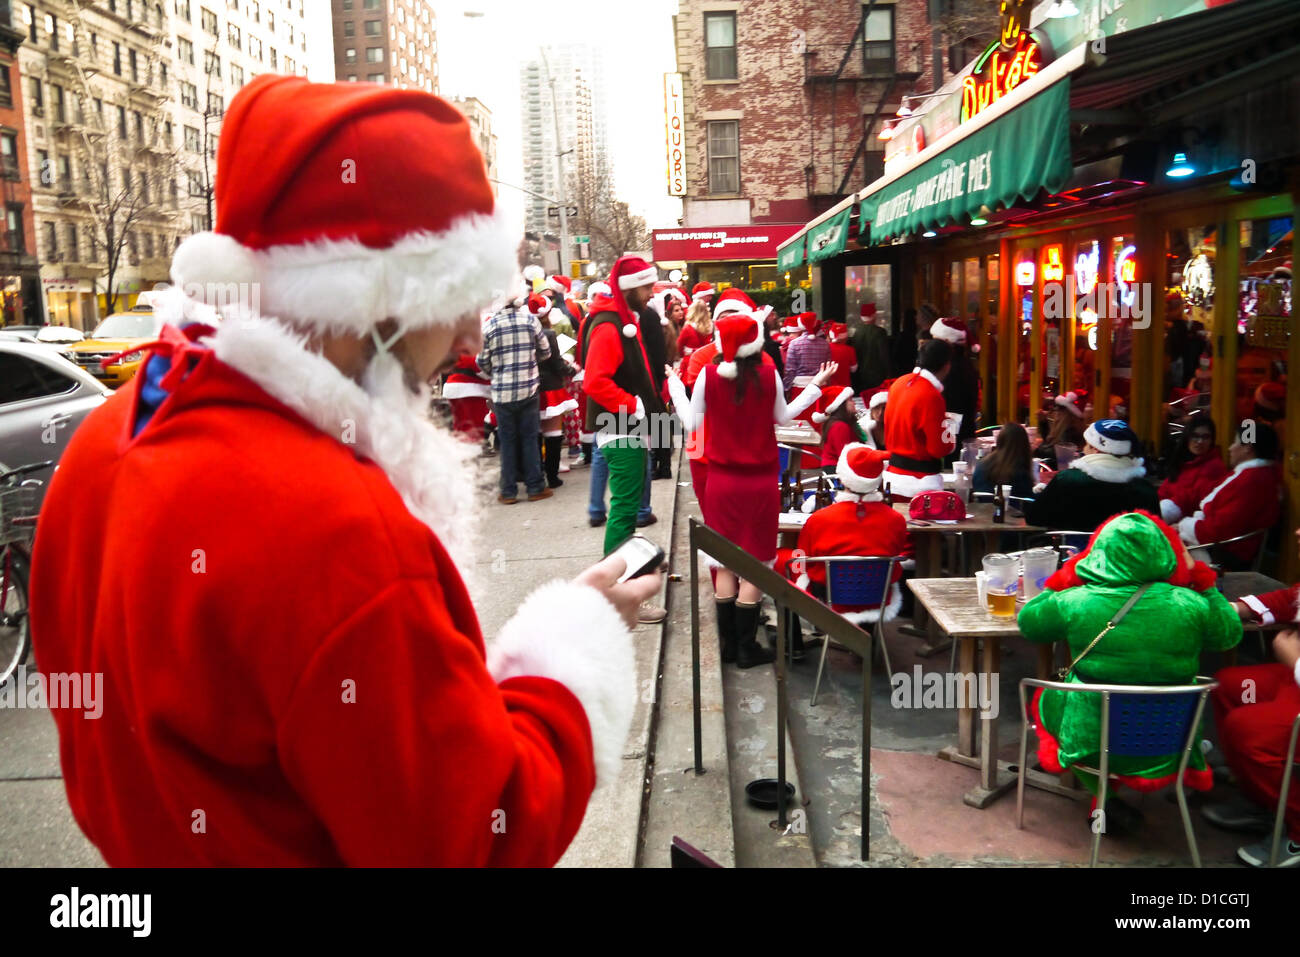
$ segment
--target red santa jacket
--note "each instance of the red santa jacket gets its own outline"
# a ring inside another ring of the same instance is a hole
[[[828,386],[842,386],[848,388],[852,388],[852,374],[857,370],[857,353],[850,344],[838,342],[831,342],[831,359],[838,364],[837,371],[828,383]]]
[[[1277,623],[1300,622],[1300,584],[1255,596],[1244,596],[1241,600],[1253,613],[1253,619],[1267,625]]]
[[[102,717],[55,709],[65,787],[77,823],[112,866],[268,865],[551,865],[559,858],[583,821],[607,722],[589,693],[610,680],[575,659],[602,654],[599,643],[576,647],[560,631],[619,631],[615,609],[593,589],[557,582],[533,594],[492,648],[500,681],[490,673],[475,611],[455,566],[429,528],[412,516],[383,470],[275,399],[206,349],[138,435],[132,429],[143,373],[86,419],[71,441],[48,491],[34,550],[30,624],[42,672],[103,674]],[[556,656],[556,667],[530,669],[522,650],[541,644]],[[575,606],[594,620],[575,625]]]
[[[1202,499],[1195,513],[1178,522],[1178,530],[1182,540],[1191,546],[1222,541],[1273,526],[1281,518],[1281,477],[1277,464],[1271,460],[1255,459],[1240,463],[1233,472]],[[1243,562],[1251,561],[1262,542],[1246,541],[1223,546],[1233,557]]]
[[[954,450],[955,442],[944,440],[944,419],[947,412],[940,382],[931,372],[918,370],[898,378],[889,389],[885,417],[885,433],[886,447],[891,455],[888,470],[895,494],[911,495],[910,483],[897,481],[895,476],[921,478],[941,472],[941,460]],[[932,463],[926,468],[914,467],[913,463]]]
[[[1161,485],[1158,492],[1161,508],[1161,516],[1166,522],[1173,523],[1195,512],[1201,500],[1228,476],[1229,470],[1223,462],[1220,450],[1216,447],[1185,464],[1176,478],[1166,479]]]
[[[891,506],[880,502],[860,502],[842,494],[839,502],[813,513],[800,531],[798,549],[800,556],[874,556],[909,555],[906,519]],[[797,587],[808,589],[812,583],[825,587],[825,564],[820,562],[805,562],[795,556],[788,564],[788,571],[795,576]],[[880,605],[835,605],[831,608],[854,624],[874,623],[881,615]],[[895,564],[883,620],[893,620],[901,606],[902,596],[898,583],[903,571],[901,564]]]

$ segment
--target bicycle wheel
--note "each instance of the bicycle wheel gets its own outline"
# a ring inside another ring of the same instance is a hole
[[[0,547],[0,685],[5,684],[26,659],[30,640],[28,606],[27,575],[25,563],[12,547]]]

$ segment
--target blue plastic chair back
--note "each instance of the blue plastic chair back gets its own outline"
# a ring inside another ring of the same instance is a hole
[[[1114,756],[1139,757],[1153,757],[1178,753],[1185,747],[1200,695],[1188,693],[1163,695],[1157,694],[1130,695],[1112,694],[1110,700],[1109,752]]]
[[[784,475],[788,472],[790,463],[790,451],[784,447],[778,447],[780,475]]]
[[[889,584],[890,558],[883,558],[873,561],[829,561],[827,601],[832,604],[862,606],[884,605]]]

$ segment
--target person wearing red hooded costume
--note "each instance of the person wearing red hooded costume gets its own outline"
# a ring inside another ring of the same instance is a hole
[[[482,441],[489,409],[490,391],[490,380],[479,368],[474,355],[463,355],[458,357],[452,370],[447,376],[442,388],[442,397],[448,401],[451,409],[453,431],[475,442]]]
[[[625,564],[617,558],[535,591],[487,647],[461,571],[475,565],[475,450],[428,418],[431,379],[480,346],[480,308],[517,285],[517,228],[496,207],[482,157],[463,114],[431,93],[374,84],[321,84],[265,73],[238,90],[226,111],[217,163],[215,230],[186,238],[171,262],[175,286],[155,307],[166,321],[138,376],[87,417],[72,438],[47,493],[34,549],[30,618],[37,659],[46,677],[88,672],[104,677],[99,719],[55,708],[64,785],[77,824],[112,866],[553,865],[579,829],[595,783],[618,773],[637,691],[629,625],[661,576],[616,584]],[[221,313],[219,327],[191,320],[202,309]],[[232,302],[230,288],[258,292]]]

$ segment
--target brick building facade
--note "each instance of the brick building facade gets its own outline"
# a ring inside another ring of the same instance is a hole
[[[11,4],[6,0],[0,0],[0,190],[3,194],[5,223],[0,233],[0,326],[20,324],[38,325],[43,323],[39,272],[36,256],[36,233],[32,207],[31,185],[26,161],[27,139],[21,95],[21,80],[17,52],[27,35],[12,25]]]
[[[674,22],[678,70],[682,75],[687,179],[682,227],[695,228],[805,222],[882,174],[884,143],[876,134],[896,114],[904,96],[929,92],[935,84],[932,46],[936,32],[928,13],[931,0],[865,0],[793,3],[787,0],[681,0]],[[756,285],[776,279],[775,265],[745,272],[691,267],[704,278]]]

